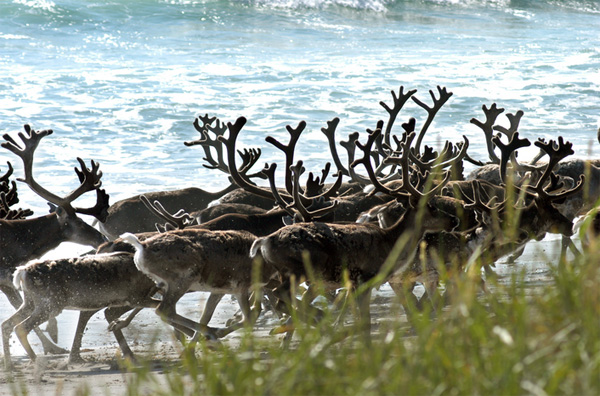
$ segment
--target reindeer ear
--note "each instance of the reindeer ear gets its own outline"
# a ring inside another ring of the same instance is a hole
[[[59,206],[57,206],[53,212],[53,213],[57,213],[56,214],[61,221],[64,220],[66,220],[67,216],[67,211],[63,208]]]
[[[58,206],[52,203],[48,202],[47,203],[49,207],[49,213],[53,213],[57,212],[57,210]]]

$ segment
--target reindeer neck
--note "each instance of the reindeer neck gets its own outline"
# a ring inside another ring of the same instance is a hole
[[[215,200],[223,196],[228,193],[233,191],[239,188],[238,184],[232,183],[229,186],[222,190],[212,193],[212,194]]]
[[[10,236],[12,256],[12,264],[16,266],[32,259],[38,258],[50,250],[56,247],[65,240],[55,214],[52,213],[47,215],[35,218],[20,220],[16,220],[4,223],[3,226],[10,230]],[[31,238],[32,234],[36,235],[36,238]]]
[[[411,242],[420,240],[424,233],[423,228],[417,225],[417,210],[410,208],[390,227],[384,229],[385,234],[389,240],[394,242],[400,238],[403,234],[408,233]]]

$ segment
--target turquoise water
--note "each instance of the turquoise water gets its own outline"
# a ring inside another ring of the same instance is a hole
[[[290,1],[30,0],[5,0],[0,3],[0,132],[15,134],[28,122],[36,129],[52,128],[56,133],[42,141],[36,156],[36,176],[41,183],[54,191],[65,194],[78,184],[72,171],[77,156],[100,161],[105,187],[113,201],[139,192],[196,185],[213,191],[227,183],[225,175],[204,169],[200,147],[185,147],[182,142],[199,137],[191,125],[196,115],[208,113],[230,122],[243,115],[249,120],[240,137],[240,147],[262,147],[263,156],[257,168],[264,162],[281,161],[280,153],[263,140],[269,134],[287,142],[286,127],[305,119],[308,125],[301,138],[296,158],[304,158],[308,169],[319,169],[330,159],[321,130],[332,117],[339,117],[338,142],[357,130],[365,140],[365,130],[387,116],[378,101],[391,102],[390,90],[417,89],[417,97],[430,104],[429,90],[441,84],[455,94],[437,116],[426,141],[434,146],[447,139],[459,141],[464,134],[471,139],[470,156],[486,160],[482,132],[468,121],[473,117],[482,119],[481,105],[496,103],[508,112],[524,111],[520,132],[531,140],[563,136],[574,143],[578,156],[593,156],[600,152],[596,146],[589,147],[600,124],[600,3],[593,1],[306,1]],[[426,112],[410,102],[399,116],[402,122],[413,116],[423,123]],[[22,186],[22,204],[46,212],[44,203]],[[0,151],[0,171],[4,171],[7,159],[19,167],[17,158],[5,150]],[[503,115],[499,123],[509,125]]]

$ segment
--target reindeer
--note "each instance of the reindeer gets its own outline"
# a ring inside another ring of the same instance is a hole
[[[25,134],[19,133],[23,148],[9,135],[3,135],[6,142],[1,145],[21,158],[24,165],[25,178],[18,180],[26,183],[35,193],[57,206],[54,212],[44,216],[26,219],[8,220],[0,219],[0,249],[2,253],[0,260],[0,288],[14,307],[18,309],[22,302],[22,298],[12,284],[12,274],[17,266],[42,255],[66,241],[97,247],[106,240],[102,234],[78,217],[77,213],[92,215],[100,220],[104,219],[108,205],[108,195],[100,189],[102,172],[99,171],[99,165],[92,160],[92,168],[88,169],[82,159],[77,158],[82,170],[76,169],[81,185],[64,197],[60,197],[50,192],[37,183],[33,177],[33,155],[41,139],[53,133],[51,130],[34,131],[29,125],[25,125]],[[97,191],[97,204],[91,208],[76,208],[71,205],[74,201],[88,191]],[[45,352],[64,353],[64,349],[58,347],[51,342],[36,327],[35,331],[42,341]]]
[[[186,327],[212,339],[223,337],[244,324],[252,324],[260,308],[251,308],[249,300],[253,284],[253,261],[247,254],[256,237],[248,232],[236,231],[214,231],[195,229],[184,229],[165,232],[141,241],[133,234],[124,234],[122,238],[133,245],[136,250],[134,261],[139,270],[153,279],[162,290],[163,297],[155,312],[170,325]],[[176,303],[187,291],[206,291],[219,294],[235,294],[244,315],[244,323],[230,326],[224,329],[216,330],[204,324],[195,322],[178,314],[176,310]],[[260,270],[259,282],[266,284],[273,274],[267,265]]]
[[[139,233],[153,231],[155,220],[154,216],[150,214],[140,200],[140,196],[143,195],[154,201],[158,200],[170,210],[175,210],[178,208],[184,207],[191,211],[203,209],[207,207],[209,203],[238,188],[234,183],[222,190],[217,192],[209,192],[199,188],[192,187],[183,189],[167,191],[148,192],[124,199],[116,202],[109,207],[106,220],[98,225],[102,233],[112,240],[117,239],[123,232]]]
[[[63,309],[95,312],[103,307],[140,307],[155,308],[161,302],[151,297],[157,290],[152,280],[138,270],[134,263],[133,254],[124,252],[106,254],[90,255],[73,258],[39,261],[32,261],[25,265],[17,268],[14,274],[14,288],[22,288],[24,299],[22,305],[14,314],[2,323],[2,334],[5,368],[11,370],[12,364],[10,356],[9,339],[13,329],[31,360],[35,361],[36,355],[26,337],[34,327],[61,313]],[[121,327],[113,326],[112,330],[126,358],[135,359],[121,331]],[[79,353],[82,337],[76,336],[69,360],[73,362],[80,358]],[[106,310],[106,318],[109,324],[120,316],[120,312]]]

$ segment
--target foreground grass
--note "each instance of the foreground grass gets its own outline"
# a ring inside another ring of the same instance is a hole
[[[458,280],[457,292],[451,305],[433,319],[427,314],[413,316],[409,325],[401,320],[381,323],[373,333],[372,342],[368,343],[352,326],[334,330],[329,316],[317,327],[301,326],[297,329],[296,342],[288,349],[282,349],[277,339],[258,340],[249,332],[243,337],[241,345],[234,348],[225,345],[216,350],[209,350],[202,345],[188,348],[178,366],[167,371],[159,380],[154,372],[146,368],[132,368],[136,374],[128,386],[128,395],[149,394],[167,395],[212,394],[265,394],[269,395],[322,394],[374,395],[389,394],[429,395],[444,394],[536,395],[557,394],[600,395],[600,249],[592,248],[576,260],[551,266],[552,282],[531,288],[524,287],[523,275],[516,273],[508,283],[492,284],[491,293],[482,296],[476,283],[467,276]]]

